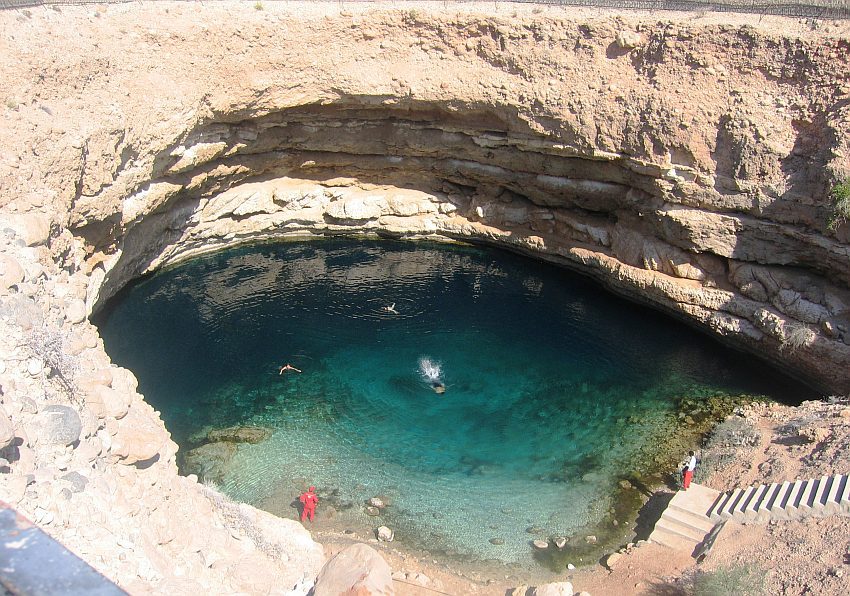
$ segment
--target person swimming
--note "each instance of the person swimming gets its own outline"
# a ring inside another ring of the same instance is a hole
[[[395,308],[395,304],[397,303],[392,303],[391,305],[383,307],[383,310],[386,312],[395,314],[399,314],[397,310]]]
[[[279,371],[279,375],[281,375],[286,371],[292,371],[300,373],[302,372],[301,370],[294,367],[290,364],[288,363],[280,367]]]
[[[442,372],[440,364],[432,361],[428,358],[424,357],[419,359],[419,372],[422,377],[431,387],[437,394],[441,394],[445,393],[446,388],[441,379],[441,374]]]

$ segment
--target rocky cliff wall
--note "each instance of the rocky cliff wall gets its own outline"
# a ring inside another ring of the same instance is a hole
[[[72,532],[95,514],[60,515],[61,475],[74,468],[87,477],[126,477],[132,499],[151,491],[186,506],[203,498],[205,489],[175,476],[174,448],[156,414],[137,396],[132,375],[111,365],[86,315],[131,279],[196,253],[241,242],[304,235],[358,233],[474,240],[506,247],[563,264],[596,278],[615,291],[682,318],[735,346],[755,352],[829,392],[850,392],[850,275],[847,226],[829,232],[829,186],[850,173],[850,29],[847,24],[697,15],[620,15],[507,7],[507,12],[470,6],[433,13],[420,7],[381,11],[305,5],[254,7],[229,2],[201,9],[180,3],[52,9],[1,13],[4,120],[0,130],[0,174],[3,241],[4,368],[0,376],[15,454],[9,468],[18,488],[15,501],[26,513],[53,512],[55,533],[83,551],[100,538]],[[164,562],[140,547],[123,573],[147,586],[191,574],[207,588],[240,565],[229,546],[221,564],[184,535]],[[48,403],[69,403],[82,420],[79,442],[46,448],[28,433]],[[106,517],[116,503],[107,485],[101,527],[113,538],[119,533]],[[137,519],[148,520],[161,507],[145,500]],[[164,490],[144,488],[154,469]],[[211,524],[227,528],[227,514],[218,513]],[[141,544],[141,530],[122,544]]]

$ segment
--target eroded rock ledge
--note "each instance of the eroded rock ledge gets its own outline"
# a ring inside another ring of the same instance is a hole
[[[719,24],[710,17],[565,16],[558,10],[489,16],[475,12],[369,11],[338,13],[336,7],[203,7],[161,3],[142,5],[0,13],[4,34],[0,63],[7,80],[0,148],[4,362],[0,382],[15,455],[3,477],[4,495],[110,574],[130,577],[122,585],[163,587],[190,576],[208,590],[218,585],[250,591],[247,567],[313,570],[316,560],[262,563],[262,537],[243,552],[228,542],[235,510],[211,507],[208,490],[175,475],[174,447],[157,416],[137,393],[132,374],[112,366],[86,315],[133,278],[202,251],[250,241],[309,235],[358,233],[471,240],[503,246],[557,262],[595,277],[612,290],[660,308],[781,366],[829,392],[850,392],[850,258],[847,227],[827,231],[829,185],[850,174],[850,44],[847,24],[822,22],[817,32],[783,19]],[[191,536],[148,535],[140,527],[160,515],[164,526],[195,506],[209,512],[218,542],[196,545]],[[82,419],[78,442],[48,445],[35,435],[44,406],[68,402]],[[87,478],[103,502],[79,511],[62,475],[74,471]],[[132,552],[128,564],[110,567],[92,545],[100,542]],[[108,519],[112,510],[139,521],[136,526]]]

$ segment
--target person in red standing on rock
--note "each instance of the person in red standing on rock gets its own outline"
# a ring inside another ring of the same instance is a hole
[[[313,522],[316,507],[318,503],[318,498],[315,492],[315,486],[310,486],[308,491],[301,494],[299,498],[300,501],[303,505],[301,517],[302,524],[309,515],[309,521]]]
[[[697,463],[696,457],[694,451],[689,451],[689,458],[685,464],[683,471],[683,490],[687,490],[690,486]]]

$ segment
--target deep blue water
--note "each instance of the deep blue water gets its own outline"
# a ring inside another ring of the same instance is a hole
[[[212,428],[242,424],[261,425],[276,431],[265,443],[241,446],[221,486],[235,498],[258,504],[289,497],[306,481],[335,494],[336,504],[354,505],[340,514],[339,522],[363,517],[362,500],[381,493],[394,501],[383,518],[408,545],[482,558],[521,562],[530,558],[528,526],[539,526],[548,535],[562,535],[599,518],[610,506],[612,487],[633,469],[635,453],[652,449],[676,421],[674,400],[681,397],[747,393],[795,402],[811,393],[760,362],[729,349],[671,319],[608,294],[593,282],[554,266],[499,251],[460,246],[383,241],[327,240],[246,247],[202,257],[138,282],[111,301],[98,322],[112,360],[136,373],[144,397],[161,412],[167,426],[181,446]],[[418,368],[423,357],[439,364],[446,393],[436,394]],[[278,367],[287,361],[304,372],[278,375]],[[489,544],[492,536],[506,540],[504,545]]]

